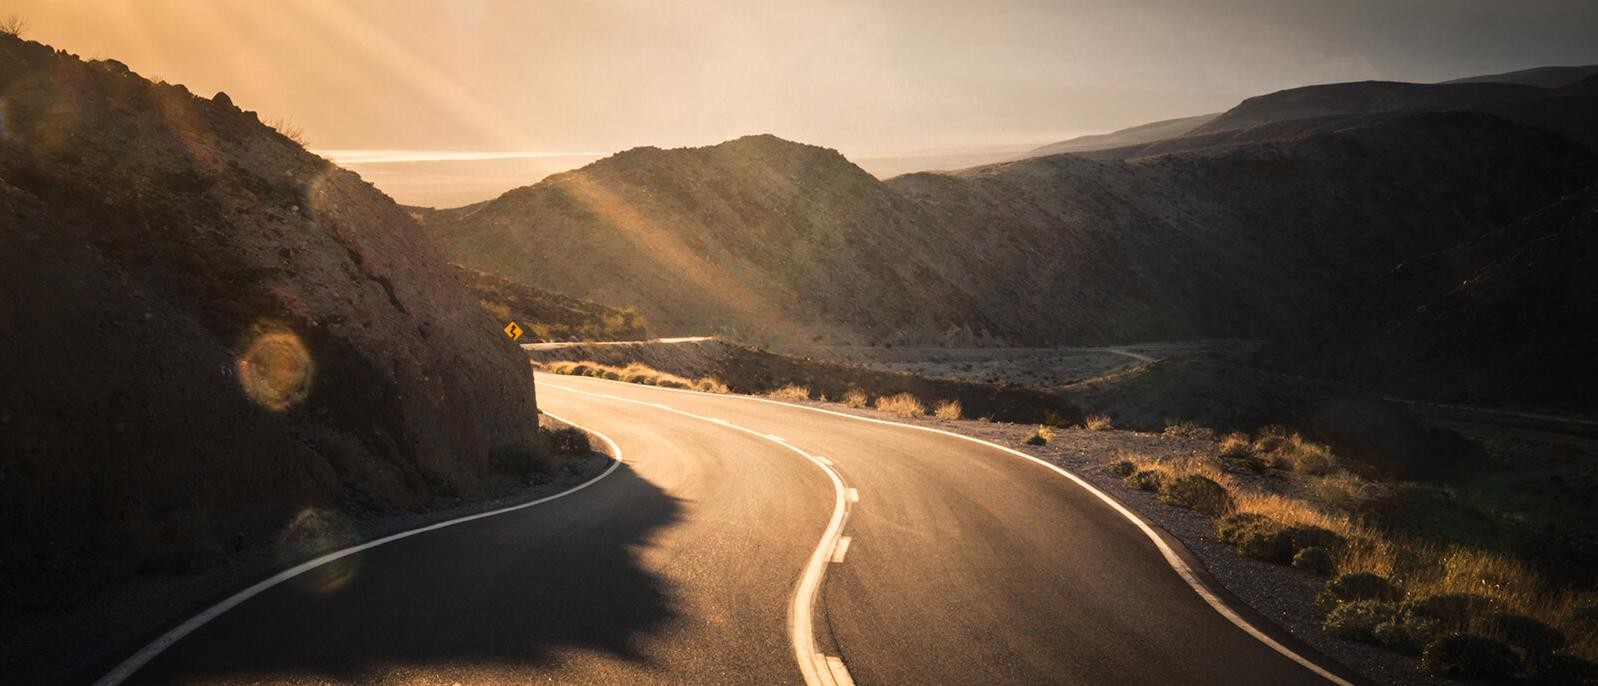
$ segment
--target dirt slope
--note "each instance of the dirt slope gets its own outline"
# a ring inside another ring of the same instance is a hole
[[[537,415],[525,359],[466,294],[418,226],[394,203],[353,174],[332,166],[234,106],[224,94],[202,99],[177,86],[150,83],[113,61],[85,62],[45,46],[0,36],[0,308],[6,344],[0,363],[0,497],[6,504],[0,570],[6,602],[65,602],[78,589],[143,570],[187,570],[222,552],[279,531],[306,507],[402,508],[494,487],[489,450],[530,440]]]

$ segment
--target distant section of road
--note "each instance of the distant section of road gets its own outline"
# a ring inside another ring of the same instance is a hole
[[[704,336],[690,337],[660,338],[640,341],[577,341],[526,343],[520,345],[524,350],[535,351],[543,351],[574,347],[611,346],[646,344],[665,344],[698,342],[710,340],[714,337]]]

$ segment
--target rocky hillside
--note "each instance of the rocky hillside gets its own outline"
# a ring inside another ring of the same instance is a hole
[[[1076,152],[1085,152],[1125,147],[1183,136],[1215,119],[1220,113],[1214,113],[1159,121],[1127,128],[1104,134],[1085,135],[1039,147],[1028,152],[1024,157],[1037,157]]]
[[[526,332],[519,342],[580,340],[591,341],[642,340],[651,337],[646,321],[632,309],[620,309],[564,296],[479,271],[455,265],[454,269],[469,292],[477,298],[478,305],[501,324],[514,322]]]
[[[1592,180],[1598,169],[1593,153],[1553,133],[1476,112],[1443,112],[1391,117],[1281,143],[1262,143],[1125,161],[1058,155],[945,174],[920,173],[879,182],[832,151],[761,135],[701,149],[630,151],[481,204],[435,214],[427,226],[462,264],[556,291],[613,305],[634,305],[666,335],[729,330],[742,334],[835,342],[947,341],[996,336],[1012,342],[1036,344],[1269,336],[1285,331],[1401,262],[1451,246],[1519,218]]]
[[[150,83],[114,61],[86,62],[39,44],[0,35],[0,320],[7,341],[0,367],[0,500],[6,503],[0,569],[4,599],[63,599],[88,585],[142,570],[186,569],[281,529],[306,508],[383,509],[416,507],[442,497],[494,488],[490,451],[532,440],[537,414],[526,359],[465,291],[420,229],[399,207],[356,175],[332,166],[217,94],[204,99],[176,85]]]
[[[1412,260],[1377,279],[1367,291],[1332,313],[1305,335],[1278,340],[1259,353],[1263,363],[1295,372],[1348,381],[1403,397],[1446,402],[1515,404],[1593,417],[1598,404],[1598,356],[1593,355],[1598,336],[1598,228],[1598,186],[1590,186],[1522,220],[1453,247]]]

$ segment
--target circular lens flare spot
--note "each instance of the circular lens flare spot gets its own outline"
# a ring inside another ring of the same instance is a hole
[[[356,544],[359,540],[353,525],[339,513],[317,508],[308,508],[301,511],[285,528],[278,541],[278,555],[284,566],[291,566],[338,550]],[[358,563],[358,555],[348,555],[318,566],[296,577],[293,582],[301,588],[321,594],[331,593],[345,586],[355,575]]]
[[[286,332],[270,332],[259,335],[239,358],[236,364],[238,377],[245,393],[255,402],[273,411],[282,411],[305,399],[310,391],[314,369],[314,364],[302,342],[296,335]]]

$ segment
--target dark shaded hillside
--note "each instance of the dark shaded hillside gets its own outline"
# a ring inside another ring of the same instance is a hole
[[[1584,66],[1562,66],[1534,68],[1503,73],[1477,76],[1451,80],[1443,83],[1454,84],[1479,83],[1511,83],[1551,89],[1558,89],[1594,75],[1598,73],[1598,65],[1586,65]]]
[[[1182,136],[1215,119],[1219,114],[1213,113],[1159,121],[1127,128],[1104,134],[1082,136],[1039,147],[1026,153],[1025,157],[1035,157],[1076,152],[1083,152],[1116,148],[1152,142]]]
[[[667,335],[725,330],[805,341],[949,341],[990,334],[1019,344],[1271,336],[1287,330],[1400,262],[1456,244],[1521,217],[1590,181],[1598,171],[1594,154],[1556,135],[1479,113],[1453,112],[1394,117],[1283,143],[1247,145],[1130,161],[1095,161],[1072,155],[1037,158],[948,174],[919,173],[880,183],[833,152],[763,135],[703,149],[630,151],[479,205],[436,213],[428,226],[462,264],[577,297],[636,306]]]
[[[1327,116],[1428,109],[1440,109],[1538,97],[1546,93],[1545,89],[1515,84],[1494,83],[1448,84],[1420,84],[1396,82],[1366,81],[1315,85],[1284,90],[1249,98],[1221,115],[1188,133],[1197,136],[1295,119],[1306,119]]]
[[[1276,368],[1347,381],[1407,398],[1462,403],[1508,403],[1598,417],[1598,278],[1598,187],[1590,186],[1524,219],[1452,248],[1412,260],[1380,278],[1355,304],[1336,310],[1304,336],[1276,341],[1260,352],[1261,361]]]
[[[394,203],[353,174],[332,166],[234,106],[224,94],[200,99],[180,86],[150,83],[113,61],[84,62],[41,45],[0,35],[0,324],[7,338],[0,366],[0,496],[6,506],[0,567],[5,603],[64,602],[74,593],[139,570],[181,570],[279,531],[306,508],[383,509],[417,507],[441,496],[481,492],[502,482],[491,474],[490,450],[532,440],[537,414],[525,359],[471,300],[415,223]]]

